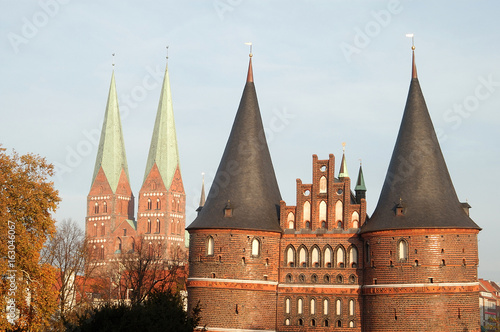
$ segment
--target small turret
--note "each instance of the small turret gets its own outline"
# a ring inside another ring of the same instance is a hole
[[[360,162],[360,167],[359,169],[358,176],[355,188],[356,200],[359,205],[361,201],[361,199],[366,199],[366,193],[367,189],[366,189],[362,167],[361,163]]]

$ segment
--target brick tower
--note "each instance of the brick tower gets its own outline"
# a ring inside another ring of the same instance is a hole
[[[479,331],[478,282],[477,276],[478,258],[477,236],[480,229],[469,217],[457,197],[430,118],[417,76],[413,50],[413,66],[410,87],[400,129],[378,204],[371,218],[363,227],[361,232],[365,245],[364,286],[363,285],[364,307],[363,327],[365,331]]]
[[[206,201],[195,220],[187,228],[190,234],[188,293],[188,304],[191,308],[199,302],[203,307],[201,326],[206,324],[214,331],[221,330],[225,331],[246,329],[251,330],[276,330],[276,307],[281,229],[279,221],[279,207],[281,198],[265,136],[252,74],[252,62],[250,57],[247,79],[241,100],[225,150]]]
[[[138,197],[138,234],[144,234],[144,241],[161,243],[168,258],[173,259],[178,259],[182,257],[185,250],[184,242],[185,216],[185,193],[181,176],[172,100],[168,69],[167,65],[165,73],[163,84],[149,151],[143,183]]]
[[[93,258],[103,262],[109,258],[119,247],[119,243],[113,234],[117,229],[126,228],[135,228],[134,213],[134,197],[130,187],[128,170],[116,91],[114,71],[113,70],[106,109],[100,139],[91,188],[87,198],[86,234],[93,254]]]

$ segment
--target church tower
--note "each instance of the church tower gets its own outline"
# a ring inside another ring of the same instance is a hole
[[[154,242],[161,245],[165,253],[169,259],[183,259],[185,248],[184,242],[185,238],[185,194],[180,169],[179,156],[168,68],[167,64],[164,78],[149,151],[143,183],[139,193],[137,222],[138,233],[144,236],[144,240],[150,243]]]
[[[395,331],[479,331],[478,282],[477,276],[478,260],[478,235],[480,228],[469,218],[458,199],[437,139],[418,79],[413,50],[413,71],[408,96],[398,136],[378,203],[373,215],[361,230],[365,248],[364,281],[363,291],[364,299],[364,312],[363,321],[364,331],[388,331],[388,326]]]
[[[246,84],[227,144],[206,201],[195,220],[188,227],[190,238],[189,255],[188,304],[191,309],[199,302],[203,308],[201,325],[206,325],[214,330],[231,328],[231,330],[276,330],[276,300],[280,259],[278,255],[281,233],[279,218],[279,208],[281,197],[266,140],[253,79],[252,62],[250,58]]]
[[[87,200],[86,234],[89,239],[90,247],[93,252],[93,258],[102,261],[109,258],[119,244],[112,234],[125,223],[131,227],[135,227],[134,214],[134,197],[131,190],[123,136],[116,90],[114,71],[113,70],[106,109],[101,134],[91,187]]]

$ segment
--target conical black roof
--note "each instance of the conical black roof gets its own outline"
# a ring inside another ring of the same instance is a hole
[[[250,60],[249,70],[247,80],[240,103],[226,147],[205,204],[197,217],[187,228],[188,230],[197,229],[212,229],[216,228],[235,229],[261,230],[281,232],[279,221],[279,205],[281,197],[265,136],[252,74],[252,65]],[[225,208],[233,209],[230,217],[225,216]]]
[[[465,213],[457,196],[443,156],[438,141],[420,86],[414,65],[409,92],[398,136],[380,197],[376,208],[371,218],[362,228],[361,233],[384,230],[395,229],[426,228],[466,228],[481,229]],[[403,215],[397,215],[396,207],[399,203],[403,210]]]

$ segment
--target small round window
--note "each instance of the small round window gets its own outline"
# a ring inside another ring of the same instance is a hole
[[[337,192],[338,195],[340,195],[344,192],[343,191],[342,189],[338,189]]]
[[[305,190],[304,192],[304,196],[309,196],[310,194],[310,190]]]
[[[327,169],[328,168],[324,165],[320,167],[320,171],[323,172],[325,172]]]

